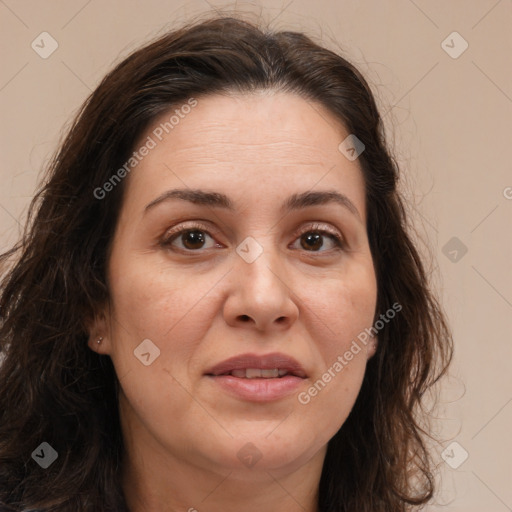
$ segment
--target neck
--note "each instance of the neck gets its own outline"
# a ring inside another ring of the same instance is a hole
[[[123,487],[130,512],[233,512],[243,510],[247,512],[273,511],[302,512],[317,512],[317,489],[307,489],[301,486],[299,478],[276,478],[268,471],[267,478],[256,482],[240,481],[232,471],[226,474],[206,475],[196,470],[192,473],[185,470],[173,475],[148,475],[133,469],[128,469]]]
[[[195,465],[189,461],[177,459],[171,455],[159,444],[144,443],[144,449],[136,449],[143,444],[132,445],[127,438],[125,463],[123,467],[123,488],[129,512],[237,512],[241,510],[245,512],[275,511],[300,512],[317,512],[318,490],[325,450],[319,452],[305,464],[293,470],[255,469],[220,468],[213,465]]]

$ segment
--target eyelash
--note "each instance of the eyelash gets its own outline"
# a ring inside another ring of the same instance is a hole
[[[314,224],[304,229],[299,230],[294,233],[295,240],[308,233],[319,233],[323,235],[327,235],[332,238],[336,246],[336,247],[330,250],[324,251],[305,251],[316,254],[328,253],[332,251],[339,251],[345,249],[345,241],[340,235],[335,232],[325,228],[325,226],[318,224]],[[214,238],[206,227],[201,224],[192,222],[175,230],[174,229],[167,232],[160,244],[164,247],[171,247],[173,241],[179,238],[182,234],[193,231],[200,231],[205,233],[213,239]],[[183,249],[179,248],[178,250],[188,253],[196,253],[203,252],[205,249],[190,250],[192,249]]]

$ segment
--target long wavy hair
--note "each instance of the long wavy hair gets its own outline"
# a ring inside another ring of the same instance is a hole
[[[378,350],[368,363],[361,389],[350,415],[328,445],[320,482],[318,507],[320,512],[400,512],[422,506],[434,495],[435,470],[426,439],[428,412],[424,406],[425,394],[447,370],[454,350],[450,331],[441,308],[428,283],[429,273],[414,243],[404,202],[397,188],[399,169],[385,141],[383,124],[369,85],[353,64],[303,34],[289,31],[273,32],[238,17],[218,16],[194,22],[168,33],[132,53],[109,72],[81,108],[60,147],[48,165],[46,177],[31,202],[26,227],[18,243],[2,256],[0,348],[4,360],[0,369],[0,510],[18,511],[28,509],[61,512],[127,511],[120,477],[124,451],[118,412],[118,381],[110,358],[88,349],[88,321],[110,299],[106,271],[110,246],[122,203],[125,179],[102,200],[95,194],[130,157],[137,141],[155,117],[190,98],[220,93],[266,90],[287,91],[322,105],[365,144],[365,151],[358,157],[365,181],[368,235],[377,277],[376,319],[398,302],[403,310],[379,332]],[[32,458],[32,452],[44,441],[58,451],[58,462],[43,470]]]

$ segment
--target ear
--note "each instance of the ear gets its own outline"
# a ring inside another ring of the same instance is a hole
[[[94,315],[94,317],[86,321],[87,327],[89,334],[88,345],[91,350],[102,355],[110,353],[110,334],[107,307]]]

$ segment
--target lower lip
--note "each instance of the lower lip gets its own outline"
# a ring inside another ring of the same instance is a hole
[[[257,378],[251,379],[235,377],[231,375],[225,375],[221,376],[210,376],[208,377],[229,393],[239,398],[250,401],[261,402],[278,400],[287,396],[297,391],[304,379],[299,377],[290,375],[279,378]]]

